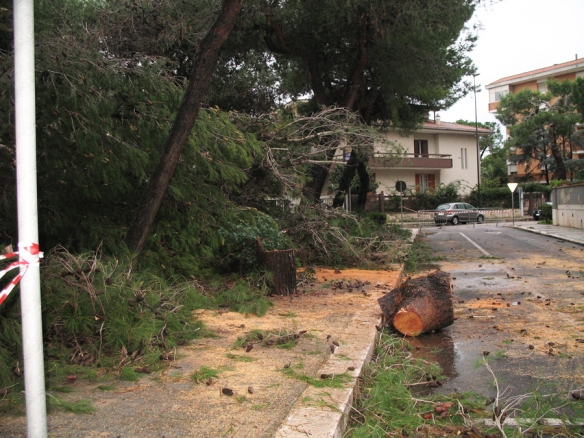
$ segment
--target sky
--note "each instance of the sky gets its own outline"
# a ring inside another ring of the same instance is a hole
[[[492,4],[478,6],[474,16],[469,25],[480,23],[482,29],[478,31],[479,38],[470,57],[479,70],[476,83],[480,90],[477,94],[477,118],[479,122],[497,121],[488,111],[488,92],[484,86],[504,77],[574,60],[576,56],[584,59],[584,0],[496,0]],[[439,112],[443,121],[454,122],[460,119],[475,121],[475,104],[474,93],[471,93],[448,110]]]

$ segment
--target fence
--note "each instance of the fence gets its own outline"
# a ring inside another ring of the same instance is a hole
[[[457,225],[467,223],[471,224],[492,223],[501,223],[505,219],[512,219],[514,216],[516,220],[520,219],[520,210],[504,209],[477,209],[476,211],[472,210],[455,210],[448,214],[443,210],[432,210],[404,211],[404,213],[391,213],[387,215],[388,219],[388,223],[402,224],[406,227],[426,227],[443,226],[449,224]]]

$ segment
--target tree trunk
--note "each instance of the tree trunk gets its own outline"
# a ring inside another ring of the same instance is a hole
[[[296,292],[296,263],[294,250],[280,250],[264,251],[258,236],[257,241],[259,259],[266,270],[272,274],[272,279],[268,282],[273,294],[282,295],[290,295]]]
[[[378,300],[384,316],[384,323],[407,336],[417,336],[423,333],[443,328],[453,324],[454,316],[452,301],[452,291],[450,274],[438,270],[426,276],[408,280],[399,287],[394,289],[383,297]]]
[[[293,294],[296,290],[296,266],[294,250],[276,250],[272,251],[264,251],[264,265],[267,271],[272,272],[272,277],[270,281],[270,285],[274,294],[281,295],[288,295]]]
[[[176,115],[171,131],[157,165],[142,198],[126,237],[126,243],[130,250],[138,254],[142,252],[163,199],[197,117],[198,111],[213,74],[219,50],[229,35],[241,10],[243,0],[224,0],[221,11],[211,29],[203,39],[195,56],[193,68],[186,91]]]
[[[555,180],[566,180],[566,169],[563,155],[559,149],[557,142],[557,138],[556,127],[555,123],[551,123],[549,128],[550,132],[550,144],[551,154],[553,157],[556,164],[556,168],[553,175]]]

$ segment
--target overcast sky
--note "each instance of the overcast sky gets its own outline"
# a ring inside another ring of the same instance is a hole
[[[573,60],[577,54],[579,58],[584,58],[584,0],[498,0],[494,5],[477,7],[475,15],[469,24],[481,23],[482,27],[475,49],[470,55],[478,69],[479,76],[475,77],[480,90],[477,94],[478,122],[496,121],[495,117],[488,112],[488,94],[484,86],[501,78]],[[449,110],[441,112],[441,120],[454,123],[457,119],[475,120],[475,95],[471,94],[458,102]]]

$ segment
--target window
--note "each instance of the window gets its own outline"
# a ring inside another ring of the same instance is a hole
[[[489,101],[490,103],[495,102],[499,102],[503,96],[504,96],[509,93],[509,87],[510,86],[506,85],[505,86],[501,86],[493,88],[489,90]]]
[[[417,157],[428,157],[428,141],[426,140],[414,140],[414,156]]]
[[[461,148],[460,156],[461,162],[461,169],[468,169],[468,161],[467,148]]]
[[[538,91],[542,93],[546,93],[548,91],[547,86],[547,82],[538,82],[537,87],[538,87]]]
[[[508,91],[499,91],[495,92],[495,101],[498,102],[500,101],[502,97],[508,94]]]
[[[415,179],[416,191],[433,191],[436,183],[436,179],[434,174],[415,174]]]

